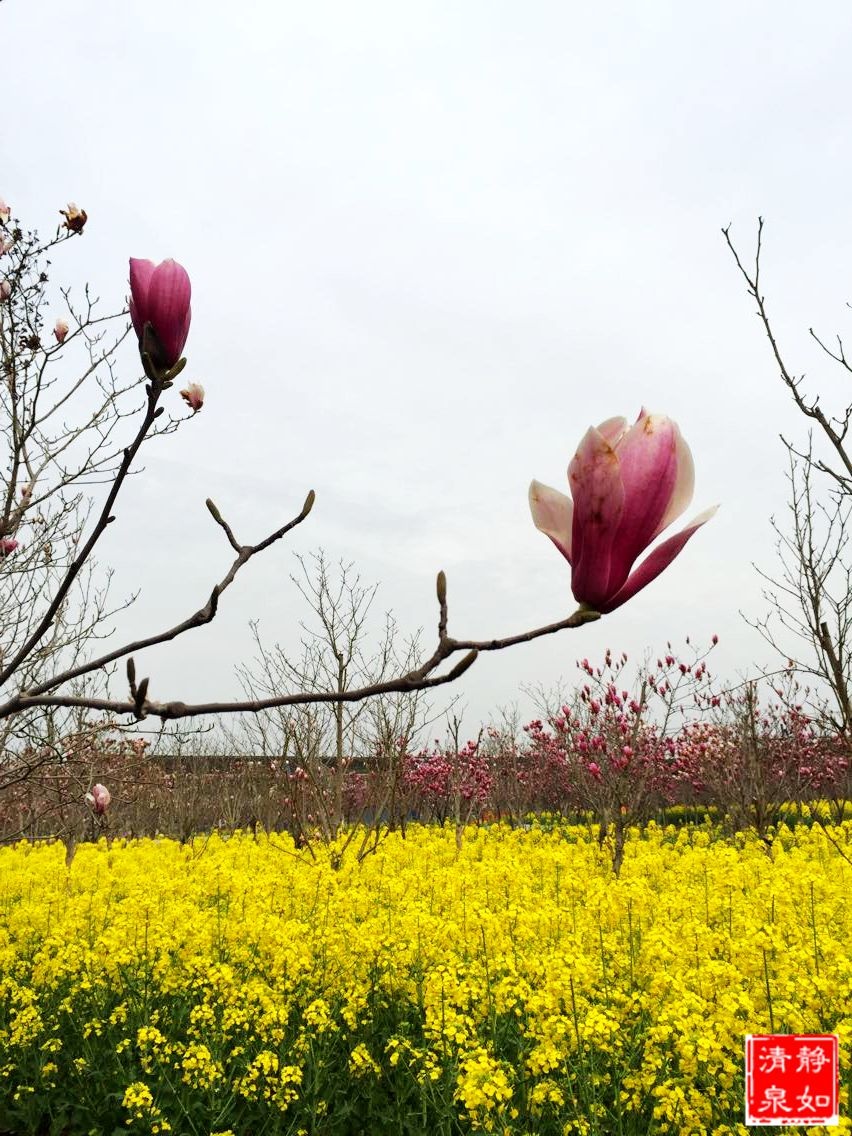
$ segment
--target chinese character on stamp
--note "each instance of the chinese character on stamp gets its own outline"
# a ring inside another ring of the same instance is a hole
[[[769,1125],[835,1125],[839,1123],[838,1106],[838,1039],[836,1035],[747,1035],[745,1048],[746,1080],[745,1123],[750,1126]]]

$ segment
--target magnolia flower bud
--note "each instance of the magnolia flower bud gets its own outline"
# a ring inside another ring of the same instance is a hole
[[[75,204],[75,203],[70,202],[65,210],[60,210],[61,215],[65,217],[65,227],[71,232],[80,233],[85,225],[87,220],[87,213]]]
[[[166,370],[173,368],[180,358],[188,335],[191,317],[191,284],[185,269],[171,258],[156,265],[150,260],[130,258],[130,279],[131,297],[129,307],[132,322],[142,350],[145,340],[145,327],[150,324],[156,340],[159,357],[153,360],[156,365]]]
[[[11,214],[11,207],[0,197],[0,223],[4,224],[9,221]]]
[[[187,388],[180,391],[180,394],[195,414],[203,407],[205,394],[203,386],[194,382],[189,384]]]
[[[0,541],[0,558],[4,558],[16,550],[20,543],[11,538],[2,538]]]
[[[0,302],[7,300],[10,297],[12,289],[10,282],[4,278],[0,278]]]
[[[111,801],[111,795],[106,787],[99,783],[94,785],[92,791],[87,793],[85,799],[92,807],[96,815],[104,815]]]
[[[59,344],[63,343],[69,331],[69,325],[64,319],[57,319],[53,332],[56,339]]]

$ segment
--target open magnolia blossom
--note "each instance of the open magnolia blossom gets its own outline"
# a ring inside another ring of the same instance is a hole
[[[623,417],[614,417],[587,431],[568,469],[571,497],[533,480],[528,494],[534,525],[551,539],[572,567],[572,592],[584,608],[603,613],[612,612],[652,581],[672,562],[695,531],[714,515],[717,505],[700,514],[685,528],[656,547],[634,571],[634,563],[664,529],[682,514],[692,499],[694,487],[694,460],[675,422],[662,415],[649,414],[643,409],[631,427]]]
[[[130,258],[130,279],[131,297],[129,307],[132,322],[142,349],[146,324],[151,324],[161,355],[155,362],[166,370],[172,367],[179,361],[188,336],[191,318],[191,286],[186,269],[170,258],[156,265],[150,260]]]
[[[0,197],[0,223],[5,224],[10,220],[11,214],[11,207]]]
[[[87,793],[85,798],[97,815],[104,815],[111,801],[111,795],[106,787],[99,783],[94,785],[91,791]]]

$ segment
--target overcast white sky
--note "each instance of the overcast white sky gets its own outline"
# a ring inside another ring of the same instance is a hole
[[[116,597],[141,586],[142,596],[120,625],[127,636],[173,622],[197,607],[231,559],[202,502],[210,494],[244,540],[257,540],[297,512],[308,489],[318,492],[315,512],[296,535],[245,569],[212,626],[137,661],[157,698],[207,699],[237,693],[233,664],[250,656],[249,618],[259,618],[266,638],[296,643],[301,606],[289,580],[295,550],[353,559],[406,630],[435,635],[434,573],[449,575],[450,631],[458,636],[501,636],[561,618],[573,610],[568,567],[528,517],[527,488],[532,477],[564,489],[566,467],[586,427],[615,414],[635,417],[642,405],[677,419],[696,459],[696,496],[684,520],[717,501],[723,507],[659,580],[599,624],[480,660],[460,685],[470,730],[523,684],[574,678],[577,657],[600,658],[607,645],[638,657],[671,641],[721,639],[712,670],[733,677],[772,656],[738,613],[765,610],[752,561],[772,569],[771,513],[785,509],[784,452],[777,435],[804,437],[719,231],[730,221],[743,250],[752,250],[757,214],[766,216],[765,291],[789,362],[835,407],[848,392],[807,338],[811,324],[829,334],[849,329],[852,157],[850,138],[852,7],[846,3],[513,3],[479,0],[449,3],[148,0],[143,4],[7,0],[0,5],[3,101],[0,193],[26,222],[49,231],[68,199],[89,211],[88,230],[61,258],[61,273],[74,283],[90,280],[110,308],[125,300],[128,256],[179,259],[194,284],[188,375],[207,389],[205,410],[173,437],[148,449],[146,475],[131,486],[98,556],[116,567]],[[125,368],[138,368],[129,342]]]

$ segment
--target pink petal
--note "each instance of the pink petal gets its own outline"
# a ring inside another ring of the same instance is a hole
[[[656,578],[678,555],[692,535],[716,513],[718,506],[713,506],[697,516],[687,527],[665,541],[652,551],[639,567],[631,574],[623,587],[599,609],[604,613],[611,612],[631,598]]]
[[[191,287],[189,277],[185,269],[170,258],[157,266],[151,277],[148,295],[148,317],[154,327],[170,365],[177,361],[185,344],[189,328]]]
[[[148,306],[148,295],[151,279],[155,270],[155,265],[151,260],[136,258],[130,258],[130,286],[131,290],[130,311],[131,317],[137,336],[141,339],[145,324],[150,318]]]
[[[622,416],[617,416],[606,420],[597,427],[598,432],[604,437],[608,444],[615,448],[629,429],[626,418]]]
[[[646,414],[640,417],[623,438],[616,451],[624,490],[624,507],[610,577],[610,596],[623,586],[635,561],[658,533],[673,496],[678,478],[676,425],[666,417]]]
[[[614,546],[618,538],[625,498],[617,453],[596,428],[592,427],[586,433],[569,467],[568,474],[574,505],[572,532],[572,589],[577,599],[594,607],[611,594],[610,577]]]
[[[549,537],[570,564],[571,558],[573,503],[568,496],[533,479],[529,491],[529,504],[535,526]]]
[[[187,340],[191,323],[191,306],[188,306],[184,323],[181,329],[181,352]]]
[[[136,303],[144,306],[148,293],[151,279],[156,267],[150,259],[130,258],[129,262],[130,268],[130,281],[131,293]]]
[[[693,458],[689,447],[683,438],[676,423],[672,423],[675,432],[676,442],[675,448],[677,467],[676,480],[669,505],[652,538],[653,539],[684,512],[689,505],[693,497],[695,476]]]

